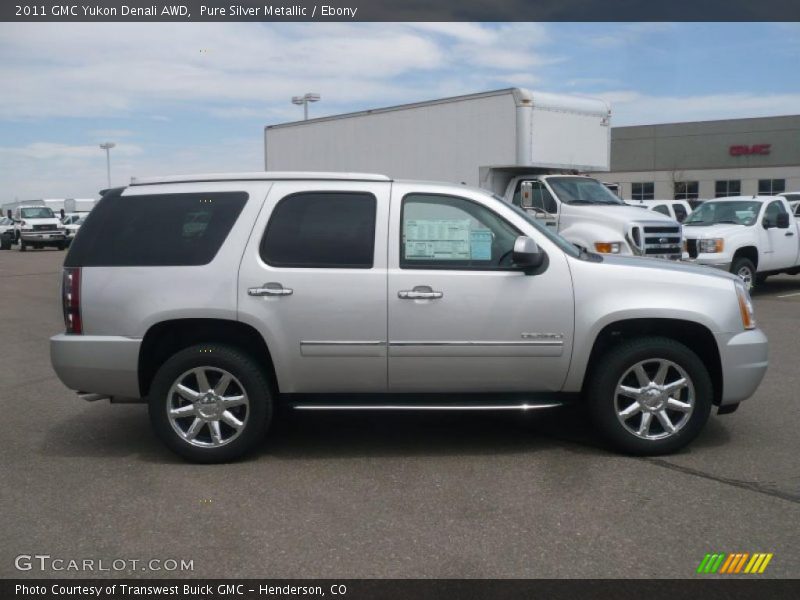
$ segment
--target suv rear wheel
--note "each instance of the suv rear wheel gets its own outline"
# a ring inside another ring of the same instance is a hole
[[[236,348],[221,345],[205,344],[191,347],[176,353],[163,364],[155,375],[149,396],[149,411],[151,422],[159,438],[173,451],[191,461],[209,463],[230,461],[249,451],[261,440],[271,420],[273,400],[270,383],[262,368],[248,355]]]
[[[697,436],[709,417],[712,404],[713,389],[710,377],[701,359],[686,346],[669,338],[645,337],[622,343],[612,349],[594,366],[588,388],[588,399],[593,419],[606,439],[617,449],[635,455],[657,455],[673,452],[683,447]]]

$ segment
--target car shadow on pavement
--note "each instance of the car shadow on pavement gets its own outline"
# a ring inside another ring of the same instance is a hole
[[[313,459],[375,457],[466,456],[539,453],[556,450],[601,457],[615,455],[596,434],[584,411],[574,405],[523,414],[518,412],[502,413],[483,412],[477,413],[417,413],[391,412],[369,413],[301,413],[285,410],[280,412],[264,442],[244,460],[283,459]],[[48,430],[40,450],[43,455],[67,457],[105,457],[112,459],[127,457],[153,463],[183,463],[153,435],[145,406],[89,407],[79,414],[59,422]],[[724,424],[712,416],[703,433],[681,454],[728,443],[730,436]]]
[[[753,298],[758,298],[762,296],[770,296],[796,293],[800,292],[800,276],[780,276],[778,277],[770,277],[765,282],[761,283],[754,288],[752,294]]]

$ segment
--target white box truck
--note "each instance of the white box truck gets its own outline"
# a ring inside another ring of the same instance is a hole
[[[307,170],[382,173],[398,178],[448,181],[482,187],[523,208],[571,242],[592,252],[640,255],[681,259],[681,226],[669,217],[628,206],[598,180],[575,172],[608,172],[610,164],[610,108],[603,100],[541,93],[514,88],[275,125],[265,127],[265,167],[267,171]]]

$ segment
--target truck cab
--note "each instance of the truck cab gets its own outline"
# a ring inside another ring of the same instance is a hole
[[[674,220],[660,213],[629,206],[598,180],[584,175],[550,174],[531,176],[522,175],[512,178],[506,187],[505,200],[527,211],[542,224],[575,245],[588,251],[605,254],[634,255],[677,260],[682,257],[682,235],[680,225]]]
[[[684,221],[687,251],[690,260],[737,274],[750,289],[770,275],[781,273],[800,274],[800,226],[785,197],[765,196],[739,196],[706,201]]]

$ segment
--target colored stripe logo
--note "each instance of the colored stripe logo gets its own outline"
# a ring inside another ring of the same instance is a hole
[[[762,574],[773,557],[773,553],[707,553],[699,565],[696,572],[699,574]]]

